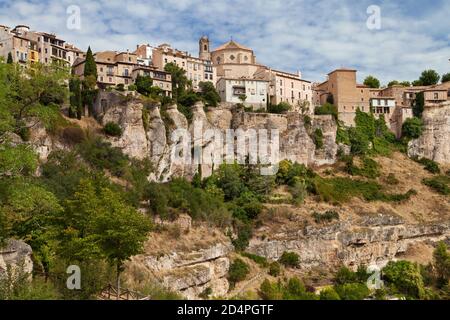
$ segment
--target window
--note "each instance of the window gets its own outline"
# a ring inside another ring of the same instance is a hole
[[[294,88],[294,84],[295,83],[291,82],[291,88]]]
[[[125,79],[125,84],[128,84],[128,79]]]
[[[204,51],[207,51],[207,45],[205,43],[204,47]]]
[[[434,100],[438,100],[438,93],[434,93]]]
[[[280,89],[280,95],[283,95],[283,91],[284,90]]]
[[[231,60],[234,60],[235,58],[234,54],[233,56],[232,54],[230,57]]]
[[[384,107],[384,112],[385,114],[389,114],[390,112],[390,108],[388,107]]]
[[[168,61],[166,57],[164,60],[165,63],[168,63]]]

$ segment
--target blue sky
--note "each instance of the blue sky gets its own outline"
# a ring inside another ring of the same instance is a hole
[[[90,44],[94,51],[105,50],[133,50],[139,42],[154,45],[166,42],[181,50],[187,50],[194,55],[198,55],[198,38],[204,34],[209,36],[214,48],[231,38],[254,49],[258,62],[279,69],[293,72],[300,70],[306,80],[323,81],[329,71],[341,67],[357,68],[360,82],[370,73],[385,83],[393,79],[404,80],[413,80],[418,78],[422,70],[432,68],[442,74],[450,71],[450,0],[425,1],[413,0],[400,1],[352,0],[228,0],[41,0],[18,0],[10,1],[0,0],[0,24],[8,25],[27,24],[34,30],[53,32],[84,50]],[[381,10],[381,30],[369,30],[365,24],[369,16],[366,11],[370,5],[378,5]],[[79,5],[81,12],[81,29],[69,30],[66,25],[68,15],[66,11],[69,5]]]

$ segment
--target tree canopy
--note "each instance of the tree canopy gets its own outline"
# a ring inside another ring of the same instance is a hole
[[[370,75],[366,77],[364,81],[364,85],[369,86],[371,88],[379,88],[380,86],[380,81],[376,78],[373,76]]]

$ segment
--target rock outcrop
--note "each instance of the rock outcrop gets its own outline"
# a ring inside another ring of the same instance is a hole
[[[196,160],[195,152],[210,157],[219,156],[225,161],[226,148],[224,144],[220,145],[213,139],[200,139],[195,135],[195,131],[200,125],[202,134],[209,130],[222,133],[224,142],[227,130],[231,129],[235,132],[240,129],[246,132],[251,129],[257,130],[266,129],[270,138],[271,130],[278,130],[280,139],[279,160],[287,159],[308,165],[315,165],[332,164],[336,161],[337,146],[335,142],[336,134],[336,124],[331,116],[315,116],[307,117],[295,112],[283,115],[264,113],[248,113],[222,105],[206,110],[204,105],[200,102],[195,104],[191,109],[192,115],[190,121],[178,110],[176,105],[172,105],[162,110],[160,105],[156,103],[142,102],[134,98],[119,97],[112,93],[101,93],[98,99],[103,102],[95,105],[95,116],[103,126],[109,122],[114,122],[120,125],[123,131],[122,137],[108,139],[115,146],[120,148],[129,156],[141,159],[148,157],[155,166],[155,172],[149,177],[151,180],[164,182],[175,176],[192,177],[197,171],[199,166]],[[323,134],[324,147],[317,149],[312,137],[312,132],[319,128]],[[211,163],[201,163],[202,176],[212,175],[213,167]],[[189,141],[185,141],[180,134],[184,129],[188,134]],[[182,151],[181,147],[188,142],[187,148]],[[186,149],[191,150],[188,155]]]
[[[207,248],[189,252],[175,251],[169,254],[161,256],[145,256],[144,263],[147,268],[158,274],[161,282],[164,286],[180,293],[188,299],[198,299],[200,294],[209,288],[213,296],[223,296],[228,292],[229,286],[227,276],[230,262],[227,256],[233,249],[232,243],[219,243]]]
[[[30,246],[22,241],[10,239],[3,248],[0,248],[0,278],[9,268],[12,270],[17,270],[17,268],[21,268],[23,273],[31,275],[33,269],[32,254],[32,250]]]
[[[277,260],[286,251],[292,251],[299,255],[301,268],[309,269],[313,267],[326,266],[331,269],[344,265],[351,267],[356,267],[361,264],[382,266],[387,262],[417,243],[426,241],[436,242],[450,237],[450,221],[432,224],[406,224],[399,216],[381,215],[367,216],[355,221],[348,220],[335,223],[325,226],[307,226],[300,230],[277,234],[264,239],[253,238],[250,243],[249,251],[267,258]]]
[[[450,101],[448,101],[443,103],[426,105],[422,116],[424,124],[423,132],[420,138],[410,142],[408,146],[408,155],[411,157],[424,157],[433,160],[442,164],[450,164]]]

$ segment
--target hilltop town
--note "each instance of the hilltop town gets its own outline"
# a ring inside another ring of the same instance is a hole
[[[153,46],[146,44],[137,45],[134,51],[127,50],[123,52],[109,51],[96,52],[94,56],[97,67],[97,86],[101,89],[121,87],[127,89],[134,84],[138,76],[150,77],[154,86],[159,87],[163,96],[172,97],[172,83],[171,74],[164,69],[170,62],[183,69],[195,92],[200,90],[200,82],[210,82],[217,89],[222,103],[231,105],[241,103],[241,97],[246,96],[244,104],[254,110],[265,109],[270,105],[285,103],[290,104],[290,110],[299,112],[306,108],[309,114],[314,114],[314,108],[330,102],[337,107],[339,118],[345,125],[352,126],[357,109],[367,113],[372,112],[376,117],[383,115],[390,129],[400,138],[402,125],[409,118],[413,117],[412,106],[418,94],[424,94],[424,104],[440,103],[450,99],[450,81],[432,85],[416,85],[396,83],[384,88],[376,88],[356,82],[356,69],[339,69],[331,71],[324,82],[316,83],[303,79],[300,71],[296,74],[277,70],[259,63],[253,50],[232,40],[212,50],[208,36],[204,36],[199,39],[199,48],[198,57],[194,57],[191,53],[173,48],[168,44]],[[57,63],[71,68],[73,74],[79,76],[83,81],[86,53],[53,34],[31,31],[28,26],[20,25],[13,28],[2,26],[0,30],[0,55],[6,60],[10,53],[14,62],[25,65],[37,62],[45,64]]]

